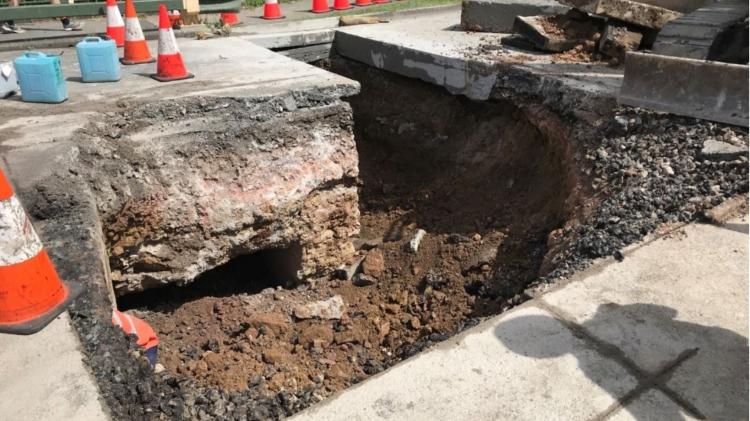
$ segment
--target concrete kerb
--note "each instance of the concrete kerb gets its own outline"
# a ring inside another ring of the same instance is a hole
[[[618,100],[624,104],[730,124],[748,127],[748,66],[641,53],[629,52],[626,57],[625,66],[625,77]]]

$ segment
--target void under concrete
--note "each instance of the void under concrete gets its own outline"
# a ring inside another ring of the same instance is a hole
[[[748,393],[748,284],[748,216],[721,226],[692,224],[663,237],[639,243],[626,251],[624,261],[602,260],[559,289],[535,299],[514,310],[491,319],[336,396],[330,400],[297,415],[293,420],[408,420],[459,419],[483,420],[596,419],[638,420],[717,419],[747,419]]]
[[[562,95],[581,95],[613,98],[619,89],[622,79],[622,71],[602,65],[567,63],[553,63],[554,57],[544,54],[518,50],[500,45],[500,40],[509,34],[464,32],[457,24],[460,20],[460,9],[439,9],[433,12],[410,16],[388,23],[337,28],[334,46],[339,55],[382,69],[444,87],[452,93],[461,94],[473,99],[485,100],[491,96],[494,90],[507,88],[519,93],[546,97],[548,89],[567,90]],[[489,43],[498,47],[492,58],[477,52],[480,46]]]
[[[21,421],[83,420],[88,421],[103,421],[109,419],[99,398],[98,389],[92,377],[84,366],[77,336],[72,329],[67,313],[63,313],[44,329],[35,335],[27,336],[0,334],[0,388],[0,418],[8,420]]]

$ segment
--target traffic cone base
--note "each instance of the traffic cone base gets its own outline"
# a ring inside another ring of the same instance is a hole
[[[316,13],[326,13],[331,12],[331,8],[330,10],[328,3],[328,0],[313,0],[312,3],[312,8],[309,12]]]
[[[241,23],[237,14],[238,13],[230,12],[222,12],[224,13],[220,13],[220,18],[223,24],[233,26],[237,25]]]
[[[194,74],[188,72],[184,76],[168,77],[160,76],[156,74],[150,76],[154,79],[161,82],[166,82],[179,80],[188,79],[194,78]]]
[[[132,65],[139,64],[152,63],[156,61],[156,59],[152,57],[147,58],[139,60],[127,59],[123,57],[123,58],[120,59],[120,62],[125,65]]]
[[[266,0],[264,6],[264,11],[262,19],[271,20],[280,19],[284,18],[277,0]]]
[[[390,0],[373,0],[373,4],[385,4],[390,3]]]

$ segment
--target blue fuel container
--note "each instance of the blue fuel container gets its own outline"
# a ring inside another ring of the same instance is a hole
[[[75,45],[80,67],[83,82],[107,82],[120,80],[121,76],[120,64],[118,58],[116,45],[114,40],[97,37],[87,37]]]
[[[67,89],[63,74],[59,56],[49,55],[39,52],[26,52],[22,55],[14,60],[14,64],[23,100],[29,102],[58,103],[65,101],[67,98]]]

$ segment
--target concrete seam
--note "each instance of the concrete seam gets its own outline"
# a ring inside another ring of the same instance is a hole
[[[573,317],[562,309],[548,303],[542,298],[535,303],[538,307],[550,313],[557,320],[574,333],[576,337],[583,339],[591,348],[603,357],[614,361],[623,367],[635,378],[638,383],[632,390],[621,397],[612,405],[589,421],[600,421],[606,419],[651,388],[655,388],[665,394],[668,398],[688,412],[692,416],[702,420],[706,418],[696,407],[665,384],[667,377],[687,360],[697,354],[698,348],[685,350],[673,360],[668,362],[653,374],[643,370],[629,358],[625,354],[619,347],[597,338],[591,334],[583,327],[574,321]]]

